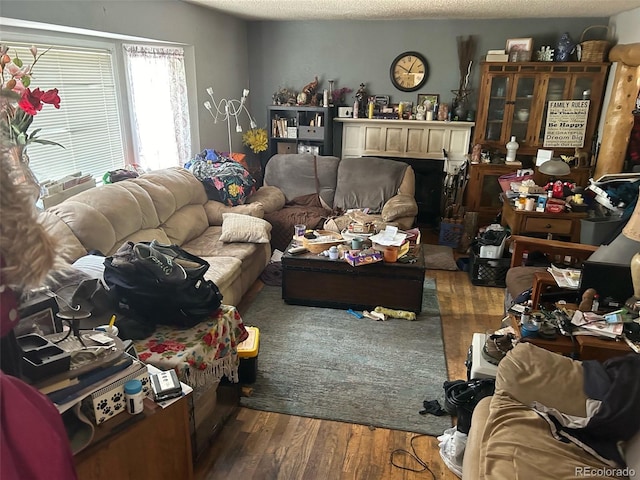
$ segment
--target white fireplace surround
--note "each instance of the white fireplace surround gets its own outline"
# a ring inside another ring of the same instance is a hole
[[[416,120],[341,118],[335,118],[333,121],[343,123],[341,157],[375,156],[399,158],[424,159],[445,159],[443,149],[447,151],[448,159],[444,168],[449,173],[454,173],[467,157],[471,139],[471,131],[475,123],[468,122],[420,121]]]

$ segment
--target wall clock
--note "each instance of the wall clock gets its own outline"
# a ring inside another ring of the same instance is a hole
[[[426,58],[420,53],[413,51],[409,51],[401,54],[396,57],[391,64],[390,71],[390,76],[392,84],[398,89],[402,91],[409,92],[418,90],[425,84],[428,77],[428,64]]]

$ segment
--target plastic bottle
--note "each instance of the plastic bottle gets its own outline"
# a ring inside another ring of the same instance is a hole
[[[353,109],[353,118],[359,118],[359,103],[357,100],[354,102]]]
[[[529,307],[525,307],[521,315],[521,325],[525,326],[530,324],[531,323],[530,318],[530,312]]]
[[[521,265],[524,266],[526,266],[528,258],[528,251],[526,250],[525,249],[522,253],[522,261]]]
[[[143,404],[144,396],[142,389],[142,381],[135,379],[127,381],[124,385],[127,411],[131,414],[138,414],[143,412],[144,408]]]
[[[519,145],[516,140],[516,136],[511,136],[511,140],[506,144],[507,153],[506,160],[508,162],[512,162],[516,161],[516,153],[519,147]]]
[[[591,312],[597,312],[599,309],[599,295],[597,294],[595,294],[593,298],[592,306],[591,310],[593,311]]]

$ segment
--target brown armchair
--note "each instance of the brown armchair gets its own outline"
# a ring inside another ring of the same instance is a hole
[[[547,272],[547,267],[523,266],[523,253],[541,252],[549,262],[566,263],[578,266],[600,247],[591,245],[513,235],[510,239],[512,254],[510,268],[506,274],[505,312],[513,305],[515,299],[527,290],[532,289],[531,297],[533,308],[538,308],[541,295],[551,289],[558,288],[551,274]]]

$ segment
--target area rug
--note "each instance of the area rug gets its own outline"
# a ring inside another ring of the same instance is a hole
[[[447,373],[438,304],[434,280],[426,278],[423,299],[423,310],[416,321],[393,319],[377,321],[366,318],[358,319],[344,310],[288,305],[281,300],[281,288],[265,286],[243,317],[245,325],[260,327],[260,339],[257,379],[250,396],[241,398],[241,405],[250,408],[293,415],[340,421],[439,436],[452,425],[450,416],[420,415],[425,400],[437,400],[444,406],[443,382],[447,380]]]
[[[458,270],[454,257],[452,248],[444,245],[422,244],[422,247],[425,258],[425,266],[427,269],[440,270],[448,270],[453,271]]]

